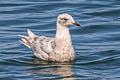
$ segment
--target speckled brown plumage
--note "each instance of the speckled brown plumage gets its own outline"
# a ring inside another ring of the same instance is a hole
[[[77,22],[75,22],[71,15],[64,13],[66,14],[62,14],[58,16],[57,23],[57,29],[55,38],[45,37],[47,36],[37,36],[34,34],[28,29],[28,36],[29,37],[20,35],[22,38],[21,42],[29,48],[31,48],[35,56],[43,60],[50,61],[58,62],[73,61],[75,58],[75,52],[73,47],[71,38],[69,30],[69,26],[73,24],[79,26],[81,25]]]

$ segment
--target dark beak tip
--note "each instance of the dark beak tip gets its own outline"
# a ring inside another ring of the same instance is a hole
[[[77,24],[77,26],[82,26],[79,24]]]
[[[81,26],[81,24],[77,22],[73,23],[74,25]]]

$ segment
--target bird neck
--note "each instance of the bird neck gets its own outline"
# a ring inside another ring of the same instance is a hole
[[[68,46],[72,45],[72,42],[69,30],[69,27],[67,26],[63,26],[58,23],[57,26],[56,36],[55,40],[56,42],[56,46],[65,46],[63,45]]]

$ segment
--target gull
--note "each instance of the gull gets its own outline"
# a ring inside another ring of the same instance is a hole
[[[27,28],[28,36],[20,35],[19,36],[23,38],[19,41],[23,44],[29,48],[33,51],[34,55],[42,60],[56,62],[66,62],[73,61],[75,58],[75,52],[74,47],[73,47],[70,33],[69,29],[70,25],[75,25],[80,26],[80,23],[76,22],[70,14],[65,13],[61,14],[60,14],[57,19],[57,23],[56,26],[57,24],[56,34],[55,38],[44,36],[38,36],[36,35],[28,29]]]

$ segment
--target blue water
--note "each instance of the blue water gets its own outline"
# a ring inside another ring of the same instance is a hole
[[[120,80],[120,1],[118,0],[98,0],[62,0],[59,1],[57,0],[5,0],[0,0],[0,80],[60,80],[58,79],[67,80]],[[56,20],[57,16],[62,13],[68,13],[72,15],[73,16],[75,20],[81,23],[82,27],[72,26],[70,28],[72,36],[73,44],[75,48],[76,54],[76,59],[74,62],[66,63],[53,63],[42,61],[38,59],[33,55],[32,51],[23,45],[17,40],[21,39],[17,36],[18,34],[27,35],[26,29],[31,29],[35,34],[53,37],[55,36],[56,28]]]

